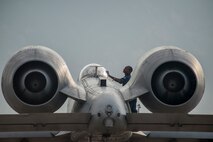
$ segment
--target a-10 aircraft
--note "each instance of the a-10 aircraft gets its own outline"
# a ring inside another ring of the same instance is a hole
[[[201,66],[197,59],[190,53],[182,49],[172,46],[164,46],[153,49],[141,57],[133,71],[132,76],[128,83],[124,86],[120,86],[107,76],[106,69],[102,66],[98,64],[90,64],[84,67],[81,71],[77,82],[74,81],[67,66],[61,56],[54,51],[46,47],[40,46],[28,46],[19,51],[9,60],[4,69],[2,76],[2,89],[4,97],[9,105],[18,113],[48,113],[52,113],[59,109],[64,103],[66,99],[70,99],[67,110],[74,116],[80,114],[89,114],[88,126],[84,131],[74,130],[65,132],[71,134],[71,140],[76,141],[86,136],[90,137],[94,136],[107,137],[127,137],[123,139],[128,140],[134,132],[134,128],[129,130],[127,115],[131,114],[131,110],[128,102],[136,98],[142,102],[147,109],[154,113],[181,113],[186,114],[192,110],[200,101],[203,95],[205,86],[204,78],[204,74]],[[80,121],[84,115],[80,115],[74,122]],[[133,114],[132,118],[137,117],[137,114]]]

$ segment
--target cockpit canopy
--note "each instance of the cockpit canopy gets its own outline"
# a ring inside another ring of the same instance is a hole
[[[106,79],[108,76],[106,72],[106,69],[102,66],[98,64],[90,64],[86,66],[81,70],[79,77],[79,79],[80,81],[87,78],[95,78]]]

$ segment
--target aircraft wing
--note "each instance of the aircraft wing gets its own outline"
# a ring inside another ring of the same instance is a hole
[[[8,132],[29,131],[84,131],[88,129],[88,125],[92,116],[88,113],[34,113],[32,114],[18,114],[0,115],[0,132]],[[177,131],[200,132],[213,132],[213,115],[201,115],[183,114],[149,113],[135,113],[131,114],[127,114],[126,118],[127,122],[127,130],[136,132],[139,131]]]
[[[180,131],[199,132],[213,132],[213,115],[200,115],[172,113],[141,113],[137,114],[128,114],[127,117],[128,126],[128,130],[133,131]]]
[[[156,138],[161,138],[159,139],[165,140],[173,138],[178,139],[213,139],[213,115],[203,115],[181,114],[173,114],[151,113],[142,113],[140,114],[127,114],[126,118],[127,122],[127,130],[136,132],[139,131],[143,131],[148,136],[144,137],[134,133],[130,141],[135,141],[144,140],[151,141],[151,140],[155,141]],[[56,133],[56,131],[83,131],[87,130],[91,115],[86,113],[36,113],[34,114],[18,114],[0,115],[0,140],[4,140],[6,142],[10,142],[9,140],[21,139],[26,138],[30,141],[37,141],[42,138],[46,141],[60,141],[66,139],[67,135],[57,137],[53,140],[54,135],[50,135]],[[34,138],[28,138],[33,136]],[[35,137],[40,137],[36,139]]]
[[[80,131],[87,130],[90,119],[90,114],[86,113],[34,113],[32,114],[18,114],[0,115],[0,132],[9,132],[28,131]]]

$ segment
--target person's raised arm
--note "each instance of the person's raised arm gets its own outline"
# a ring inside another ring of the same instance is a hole
[[[120,79],[110,75],[109,72],[110,71],[106,71],[109,77],[113,79],[115,81],[121,84],[122,84],[122,79]]]

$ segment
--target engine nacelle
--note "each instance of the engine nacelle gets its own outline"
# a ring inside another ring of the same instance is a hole
[[[71,76],[66,65],[64,61],[57,53],[50,49],[45,47],[39,46],[31,46],[24,48],[15,54],[9,61],[4,69],[2,76],[2,88],[3,94],[6,100],[11,107],[16,111],[20,113],[45,112],[53,112],[63,105],[67,97],[59,93],[59,91],[66,86],[69,82],[70,76]]]
[[[178,48],[169,46],[170,47],[161,47],[153,49],[142,58],[137,66],[132,78],[132,85],[134,82],[136,86],[142,86],[148,89],[148,93],[143,95],[140,98],[141,102],[152,112],[181,113],[186,113],[192,110],[200,101],[203,95],[205,86],[204,79],[204,74],[201,66],[197,59],[193,55],[186,51]]]

